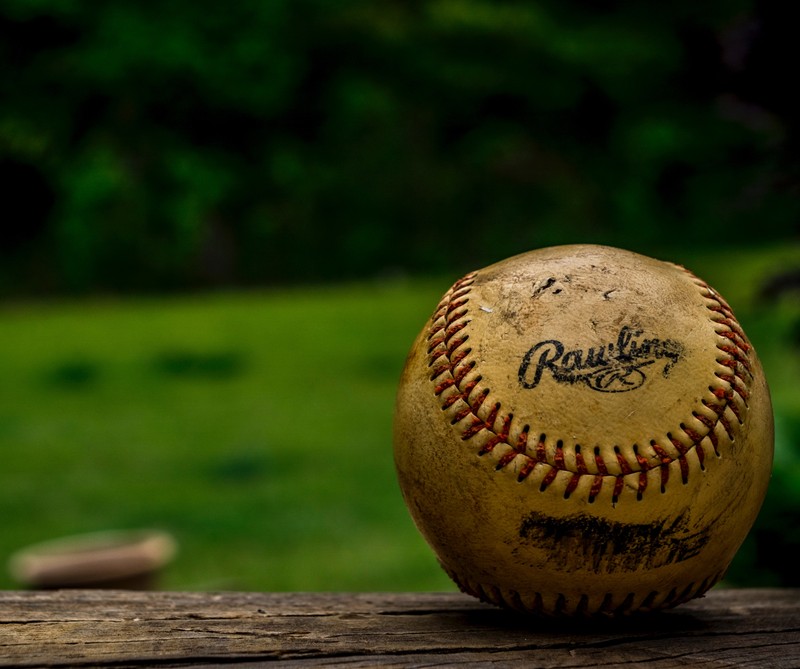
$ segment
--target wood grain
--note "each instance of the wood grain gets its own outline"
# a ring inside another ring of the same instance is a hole
[[[461,594],[186,593],[77,590],[30,592],[0,592],[0,666],[180,667],[221,665],[295,667],[337,666],[358,667],[468,666],[585,667],[728,668],[733,667],[800,668],[800,590],[715,590],[702,598],[671,611],[614,622],[550,621],[516,615],[483,604]]]

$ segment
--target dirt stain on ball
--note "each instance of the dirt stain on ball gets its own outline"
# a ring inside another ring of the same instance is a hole
[[[520,539],[550,553],[553,566],[563,571],[590,568],[597,573],[611,573],[636,569],[642,567],[655,568],[687,560],[698,555],[709,540],[709,529],[692,530],[685,512],[670,521],[658,520],[647,524],[626,523],[580,514],[557,518],[538,512],[531,512],[523,517],[519,529]]]

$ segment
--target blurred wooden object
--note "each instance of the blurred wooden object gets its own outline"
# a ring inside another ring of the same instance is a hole
[[[71,536],[36,544],[22,549],[10,558],[9,565],[13,577],[23,586],[38,589],[80,588],[147,589],[154,587],[157,574],[173,557],[176,551],[176,542],[169,533],[156,530],[117,530]]]
[[[800,590],[777,589],[773,590],[714,590],[705,597],[670,611],[619,621],[544,620],[511,614],[458,594],[335,594],[187,593],[86,590],[0,592],[0,666],[83,666],[104,667],[225,665],[298,667],[313,666],[469,666],[604,667],[656,666],[662,669],[694,667],[800,667]]]

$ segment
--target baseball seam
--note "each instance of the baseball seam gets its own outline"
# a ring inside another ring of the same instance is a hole
[[[536,592],[524,596],[516,590],[504,590],[496,586],[472,582],[450,569],[444,567],[446,572],[462,591],[485,602],[531,614],[552,616],[611,617],[644,611],[672,608],[704,594],[723,577],[724,572],[718,572],[700,581],[690,582],[681,589],[674,587],[667,592],[650,591],[643,597],[632,592],[628,593],[619,601],[610,593],[606,593],[599,604],[591,605],[589,596],[583,593],[579,598],[577,604],[568,601],[564,594],[555,594],[553,602],[546,603],[542,593]]]
[[[473,272],[458,280],[444,296],[432,316],[427,337],[430,378],[442,410],[451,412],[451,422],[460,431],[463,442],[482,434],[479,456],[494,452],[498,472],[514,464],[519,482],[523,482],[536,472],[542,493],[560,476],[568,478],[564,485],[564,498],[570,498],[585,477],[591,477],[587,500],[592,503],[606,486],[612,485],[612,504],[617,502],[627,482],[635,489],[638,501],[652,486],[650,472],[658,472],[661,493],[665,492],[672,472],[679,473],[683,485],[688,483],[690,468],[689,457],[693,456],[703,471],[708,452],[721,457],[718,447],[720,438],[735,439],[736,424],[743,424],[747,407],[752,368],[750,357],[752,348],[728,304],[707,284],[684,268],[680,268],[688,275],[703,297],[717,336],[718,366],[704,396],[693,412],[674,429],[644,445],[616,446],[604,456],[599,446],[587,449],[578,444],[566,445],[559,439],[555,441],[545,433],[535,434],[528,423],[518,430],[513,414],[504,411],[500,400],[492,404],[489,398],[491,391],[485,385],[469,345],[470,293],[478,272]]]

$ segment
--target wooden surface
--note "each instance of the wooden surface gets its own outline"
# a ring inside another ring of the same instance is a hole
[[[585,623],[570,620],[546,621],[507,613],[458,594],[296,594],[136,592],[87,590],[42,592],[0,592],[0,666],[216,666],[229,663],[246,666],[307,667],[328,666],[453,666],[600,667],[607,668],[640,666],[661,668],[800,667],[800,590],[720,590],[671,611],[617,622]]]

